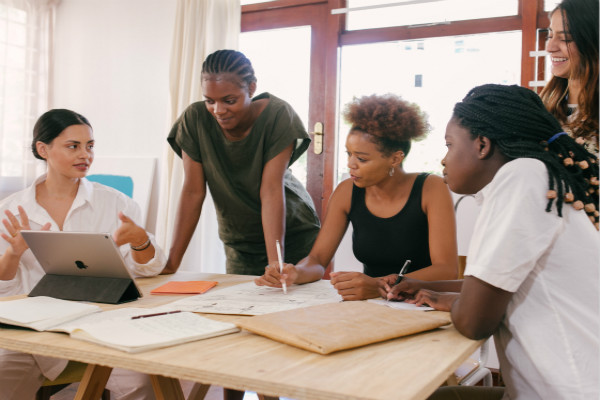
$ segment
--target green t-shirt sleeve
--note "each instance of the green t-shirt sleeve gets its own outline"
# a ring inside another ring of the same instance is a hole
[[[265,150],[265,155],[264,160],[265,164],[279,154],[292,143],[294,144],[293,152],[288,165],[291,166],[307,149],[310,143],[310,139],[302,122],[299,117],[290,105],[279,99],[273,98],[270,100],[282,103],[277,105],[275,114],[273,115],[272,127],[269,131],[270,138],[265,142],[269,145]]]
[[[175,122],[167,138],[168,142],[175,153],[182,157],[182,151],[186,153],[190,158],[197,162],[202,163],[199,143],[198,138],[203,129],[202,120],[202,110],[204,106],[203,102],[198,102],[189,106]]]

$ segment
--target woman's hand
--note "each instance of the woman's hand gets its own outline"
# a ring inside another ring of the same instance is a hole
[[[402,278],[401,282],[396,285],[394,285],[397,275],[394,275],[395,277],[391,283],[387,280],[382,282],[382,286],[380,288],[380,293],[383,298],[388,300],[403,301],[407,299],[413,299],[417,292],[421,289],[426,282],[409,278],[405,276]]]
[[[460,297],[460,293],[450,292],[436,292],[431,290],[425,289],[420,289],[414,297],[414,299],[410,299],[404,300],[408,303],[413,303],[418,306],[423,306],[423,305],[432,307],[440,311],[451,311],[452,306],[455,301]]]
[[[29,248],[27,244],[20,233],[23,230],[31,230],[27,214],[22,206],[18,206],[19,216],[20,220],[12,213],[8,210],[4,211],[7,219],[3,219],[2,222],[8,234],[2,233],[0,234],[3,239],[8,242],[11,247],[11,250],[14,255],[19,257]],[[50,230],[51,225],[50,223],[46,223],[40,230]]]
[[[278,263],[272,263],[265,268],[265,272],[262,276],[255,279],[254,281],[256,285],[261,286],[267,286],[281,288],[284,281],[287,286],[292,285],[296,280],[298,276],[298,272],[296,269],[295,265],[285,263],[283,266],[283,270],[280,274]]]
[[[363,300],[371,298],[379,297],[379,285],[378,281],[382,278],[373,278],[359,272],[348,272],[342,271],[340,272],[335,272],[330,274],[331,278],[331,283],[342,297],[344,301],[357,300]]]
[[[118,216],[121,222],[121,224],[117,230],[113,234],[113,239],[118,246],[121,246],[125,244],[129,244],[132,246],[139,246],[144,244],[149,239],[147,232],[139,226],[130,218],[121,212],[119,212]]]

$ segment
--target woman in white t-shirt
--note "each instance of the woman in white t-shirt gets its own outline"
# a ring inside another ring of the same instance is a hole
[[[599,399],[599,286],[598,181],[598,160],[563,131],[559,123],[545,108],[539,97],[531,90],[517,86],[485,85],[474,88],[456,107],[446,130],[447,154],[443,160],[445,181],[453,192],[475,195],[481,207],[470,244],[464,281],[424,282],[406,278],[393,288],[382,288],[382,294],[390,299],[405,300],[451,312],[453,324],[459,332],[472,339],[482,339],[494,334],[505,388],[448,387],[437,390],[430,399]]]
[[[140,209],[134,201],[120,192],[106,186],[88,181],[85,177],[93,161],[94,140],[91,125],[85,117],[67,109],[56,109],[45,112],[35,124],[32,150],[35,157],[47,161],[47,173],[39,177],[31,186],[0,201],[0,211],[3,225],[0,229],[0,296],[27,294],[43,276],[43,270],[29,249],[21,234],[20,230],[51,230],[112,232],[114,241],[120,248],[129,269],[135,276],[153,276],[158,274],[165,265],[166,257],[154,241],[153,236],[135,222],[141,219]],[[0,350],[0,397],[4,400],[32,399],[45,378],[55,379],[65,368],[68,361],[5,350]],[[148,400],[155,399],[149,377],[145,374],[116,369],[112,373],[107,386],[114,398],[121,400]]]

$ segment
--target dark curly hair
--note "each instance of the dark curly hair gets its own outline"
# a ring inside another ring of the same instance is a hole
[[[386,94],[384,95],[373,95],[356,98],[346,106],[343,115],[346,121],[352,125],[351,130],[358,130],[370,135],[380,151],[387,156],[401,149],[407,156],[411,147],[411,141],[423,139],[429,130],[426,114],[421,111],[418,105],[409,102],[394,94]]]
[[[552,202],[556,201],[558,215],[562,216],[563,203],[571,203],[575,209],[584,209],[598,230],[598,176],[599,170],[597,158],[589,152],[577,141],[564,132],[559,122],[548,112],[539,96],[529,89],[515,85],[510,86],[491,84],[474,87],[462,101],[455,105],[453,116],[460,125],[468,129],[473,137],[482,136],[489,138],[508,159],[527,158],[538,159],[546,165],[549,177],[546,211],[551,211]]]

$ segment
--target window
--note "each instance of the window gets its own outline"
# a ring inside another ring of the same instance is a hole
[[[408,49],[407,41],[385,42],[342,47],[341,57],[340,110],[355,97],[373,94],[394,93],[411,102],[418,104],[422,110],[428,114],[431,131],[425,139],[414,143],[404,165],[406,172],[432,172],[440,174],[442,169],[440,162],[445,153],[444,138],[446,124],[451,115],[454,104],[462,99],[472,87],[485,83],[518,84],[520,80],[521,32],[504,32],[453,37],[430,38],[420,41],[424,46],[424,50],[416,51]],[[338,157],[338,180],[346,171],[345,140],[350,127],[340,118]],[[464,51],[457,52],[458,47]]]
[[[404,5],[402,1],[394,0],[347,0],[348,8],[357,8],[357,10],[348,12],[347,17],[347,30],[354,30],[399,26],[419,26],[433,24],[442,24],[455,21],[517,15],[518,9],[518,0],[428,0],[421,3],[411,1]]]
[[[32,129],[36,119],[47,107],[48,45],[47,20],[53,8],[42,1],[29,1],[13,2],[0,0],[0,198],[29,184],[35,175],[35,165],[29,146]]]

